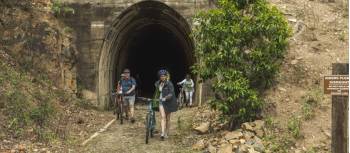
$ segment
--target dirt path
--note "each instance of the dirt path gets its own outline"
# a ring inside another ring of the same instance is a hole
[[[182,127],[190,125],[191,117],[194,113],[195,108],[186,108],[176,112],[172,114],[171,119],[171,127],[170,134],[169,138],[164,141],[160,141],[160,134],[156,133],[154,138],[151,138],[149,144],[145,144],[145,125],[144,125],[146,110],[146,105],[136,105],[136,121],[133,125],[128,121],[122,125],[119,124],[119,122],[115,122],[104,132],[89,142],[85,147],[81,149],[81,152],[102,153],[108,152],[119,153],[165,153],[163,152],[172,153],[182,153],[191,152],[191,144],[185,144],[181,143],[185,137],[189,137],[188,135],[184,137],[183,131],[181,131],[179,126],[183,126]],[[157,121],[157,131],[160,131],[159,117],[159,113],[156,113]]]

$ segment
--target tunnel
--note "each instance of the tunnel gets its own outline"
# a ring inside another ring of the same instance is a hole
[[[115,90],[116,82],[120,79],[120,75],[125,68],[130,69],[132,77],[136,78],[137,86],[138,96],[151,97],[154,91],[154,82],[158,79],[157,72],[161,69],[165,69],[169,71],[171,80],[176,88],[176,83],[183,79],[190,70],[191,65],[195,62],[193,51],[194,47],[190,34],[191,30],[189,25],[185,19],[176,11],[162,2],[152,1],[142,1],[131,6],[122,12],[113,22],[106,35],[101,49],[98,73],[98,105],[100,108],[107,109],[111,107],[111,93]]]

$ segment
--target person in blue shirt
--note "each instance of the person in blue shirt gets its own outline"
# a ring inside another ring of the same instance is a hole
[[[122,78],[119,82],[123,96],[123,99],[124,105],[128,106],[126,107],[128,111],[127,110],[127,114],[130,114],[130,120],[133,124],[135,122],[134,115],[134,110],[135,96],[136,82],[134,78],[130,76],[130,70],[128,69],[124,69],[123,73],[123,77]]]

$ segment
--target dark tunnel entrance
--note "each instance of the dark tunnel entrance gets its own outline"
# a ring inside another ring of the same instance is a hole
[[[177,12],[163,3],[155,1],[142,1],[131,6],[120,14],[111,25],[110,29],[106,35],[101,50],[98,74],[98,105],[102,108],[107,109],[111,106],[110,93],[115,90],[116,83],[120,78],[120,74],[125,67],[131,69],[131,75],[138,81],[138,88],[140,92],[140,96],[152,96],[154,89],[154,83],[157,78],[157,71],[162,68],[167,69],[171,75],[171,80],[174,84],[184,78],[185,74],[189,72],[190,67],[195,61],[193,53],[193,43],[190,37],[190,27],[185,19]]]
[[[128,68],[132,71],[132,76],[136,79],[138,86],[139,95],[148,97],[152,96],[154,89],[154,85],[153,85],[157,78],[157,71],[162,68],[166,69],[170,72],[172,80],[174,84],[184,77],[184,76],[188,71],[189,64],[186,60],[186,56],[184,48],[176,36],[170,31],[165,27],[159,24],[153,24],[144,27],[134,32],[130,37],[129,42],[125,50],[127,52],[125,64],[124,68]]]

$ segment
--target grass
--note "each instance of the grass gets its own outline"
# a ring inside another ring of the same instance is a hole
[[[52,82],[44,75],[33,76],[30,72],[28,72],[23,68],[11,66],[5,62],[7,61],[0,58],[0,106],[1,104],[0,114],[5,116],[4,120],[0,122],[4,122],[6,126],[4,130],[6,135],[9,134],[14,137],[19,138],[34,137],[38,141],[49,142],[58,138],[55,129],[57,123],[54,123],[56,113],[60,111],[56,106],[56,102],[75,103],[79,105],[77,100],[66,94],[64,91],[52,89]],[[25,129],[31,129],[32,128],[35,130],[31,132]]]
[[[265,132],[266,133],[263,138],[264,142],[266,142],[264,145],[266,146],[266,150],[267,148],[270,152],[283,153],[288,153],[291,147],[295,145],[295,139],[291,136],[289,132],[285,133],[286,132],[280,132],[276,133],[275,131],[277,128],[279,132],[281,129],[278,128],[278,122],[274,121],[272,117],[266,117],[265,120],[266,129]]]
[[[293,115],[289,120],[288,123],[288,130],[294,138],[301,138],[301,136],[302,136],[300,131],[301,125],[302,122],[301,122],[300,118]]]
[[[308,92],[305,96],[302,97],[303,104],[302,105],[302,113],[305,120],[309,120],[313,118],[314,118],[315,114],[315,109],[318,108],[319,105],[323,98],[323,94],[321,90],[317,88],[317,89],[312,90]]]
[[[338,38],[339,40],[344,42],[346,39],[346,33],[347,32],[343,31],[338,34]]]

